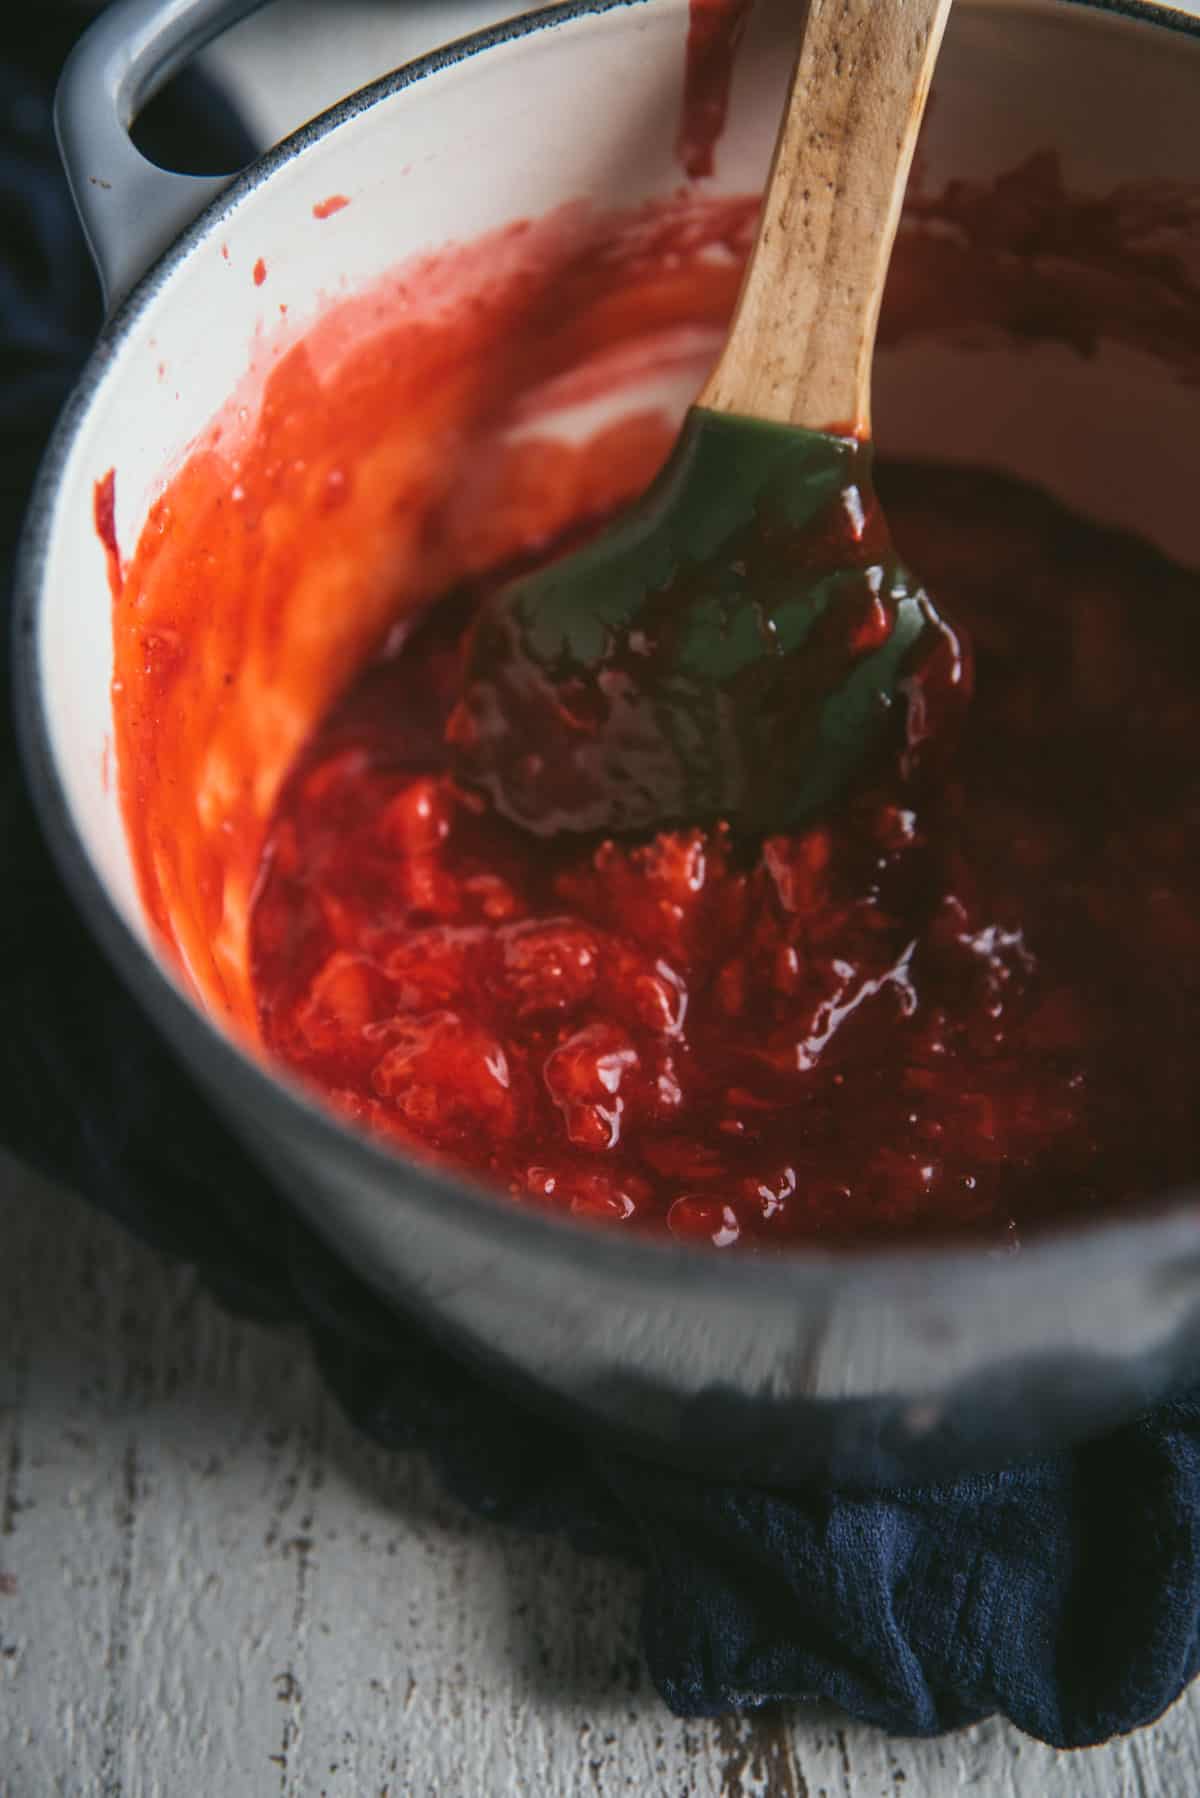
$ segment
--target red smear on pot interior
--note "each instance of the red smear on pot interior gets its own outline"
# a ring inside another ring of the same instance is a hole
[[[93,513],[95,530],[106,554],[110,587],[115,591],[119,589],[123,576],[115,523],[115,469],[111,468],[93,486]]]
[[[256,286],[263,286],[267,277],[267,266],[264,259],[260,257],[256,261],[253,268],[253,279]]]
[[[678,200],[605,217],[575,206],[535,225],[518,223],[472,244],[403,267],[360,296],[331,307],[318,325],[249,380],[155,501],[114,602],[115,742],[124,816],[145,909],[200,997],[253,1039],[259,1031],[249,964],[249,921],[264,832],[280,785],[314,724],[360,666],[408,616],[439,593],[529,549],[531,529],[551,539],[581,515],[609,510],[651,479],[671,444],[671,425],[654,402],[577,449],[556,440],[562,382],[610,356],[628,374],[624,351],[639,344],[633,365],[643,376],[678,368],[681,339],[691,341],[696,385],[732,306],[756,211],[753,196],[699,206]],[[536,394],[548,395],[543,427]]]
[[[980,347],[996,334],[1037,343],[1056,342],[1087,358],[1104,343],[1120,344],[1169,364],[1188,383],[1200,382],[1200,261],[1200,186],[1183,182],[1141,182],[1122,185],[1100,194],[1072,193],[1065,185],[1059,154],[1047,148],[990,181],[952,180],[936,191],[910,182],[880,322],[880,347],[937,335]]]
[[[313,217],[318,220],[325,220],[349,206],[351,201],[343,194],[335,194],[315,204],[312,209]]]
[[[690,8],[682,108],[676,147],[678,158],[689,178],[696,179],[713,174],[715,147],[724,129],[729,103],[735,55],[746,25],[753,0],[690,0]]]

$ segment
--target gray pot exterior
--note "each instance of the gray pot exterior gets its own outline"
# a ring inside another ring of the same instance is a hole
[[[1177,1390],[1200,1373],[1200,1235],[1193,1201],[1036,1243],[1013,1255],[966,1248],[826,1256],[808,1252],[771,1263],[631,1240],[533,1213],[441,1173],[405,1162],[346,1129],[229,1040],[187,1002],[120,916],[86,852],[68,807],[50,743],[37,638],[57,485],[73,436],[103,378],[113,341],[103,342],[48,454],[26,535],[17,592],[18,708],[26,766],[52,847],[86,919],[133,991],[275,1183],[327,1242],[396,1309],[432,1328],[455,1352],[550,1414],[652,1458],[779,1485],[815,1479],[890,1486],[996,1465],[1091,1434]],[[240,0],[189,0],[175,11],[180,30],[191,16],[213,20]],[[504,30],[461,48],[464,57],[504,39]]]

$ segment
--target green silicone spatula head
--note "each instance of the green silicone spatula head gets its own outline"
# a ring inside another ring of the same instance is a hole
[[[869,430],[870,370],[879,306],[909,167],[950,0],[812,0],[749,266],[724,352],[687,419],[671,459],[649,493],[580,550],[492,593],[483,603],[468,646],[463,695],[450,727],[458,777],[485,789],[502,812],[534,832],[629,830],[721,817],[754,832],[788,829],[830,802],[872,759],[894,751],[910,775],[930,742],[944,738],[967,693],[966,663],[960,639],[896,556],[872,487]]]

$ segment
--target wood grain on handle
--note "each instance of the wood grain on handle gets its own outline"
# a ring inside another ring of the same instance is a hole
[[[707,408],[821,430],[869,434],[871,366],[880,302],[915,144],[951,0],[810,0],[804,37],[763,203],[756,243],[725,347],[697,402]]]

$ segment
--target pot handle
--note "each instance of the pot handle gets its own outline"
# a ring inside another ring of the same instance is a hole
[[[55,99],[55,127],[71,193],[101,280],[106,316],[112,313],[167,245],[230,183],[231,176],[200,177],[169,173],[142,156],[131,140],[128,129],[140,110],[188,59],[227,27],[263,4],[263,0],[118,0],[97,18],[73,49],[61,73]]]

